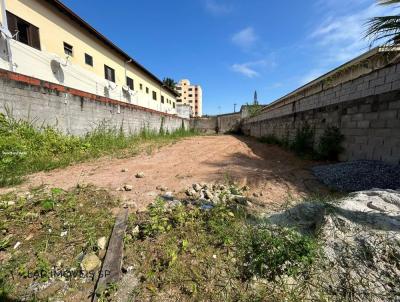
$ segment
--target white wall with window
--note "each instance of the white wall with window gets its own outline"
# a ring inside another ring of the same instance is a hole
[[[126,81],[124,85],[117,85],[115,70],[104,64],[104,76],[103,78],[83,67],[73,63],[71,59],[74,55],[74,46],[67,41],[60,42],[63,47],[65,56],[61,57],[53,53],[47,51],[41,46],[40,39],[40,29],[7,11],[8,30],[12,33],[12,38],[4,32],[0,32],[0,68],[10,70],[9,57],[7,51],[7,45],[6,41],[8,41],[12,56],[12,71],[43,80],[73,88],[98,95],[148,108],[155,110],[172,114],[177,114],[174,107],[161,102],[160,90],[154,91],[147,88],[144,90],[143,85],[135,87],[134,79],[125,76]],[[85,64],[93,66],[93,58],[90,54],[86,53],[83,59]],[[102,64],[100,61],[95,64]]]

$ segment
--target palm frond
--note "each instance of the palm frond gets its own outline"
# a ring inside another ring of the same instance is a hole
[[[373,43],[379,40],[385,39],[387,44],[394,42],[399,38],[400,34],[400,15],[396,16],[392,16],[376,17],[370,19],[366,24],[368,26],[368,30],[366,32],[365,37],[371,39]],[[396,1],[400,3],[400,0],[391,0]]]
[[[379,4],[384,5],[390,5],[400,3],[400,0],[378,0]]]

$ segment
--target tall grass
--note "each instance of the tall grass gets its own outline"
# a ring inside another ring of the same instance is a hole
[[[23,180],[23,176],[30,173],[62,167],[75,163],[106,155],[121,156],[130,156],[138,153],[146,146],[159,146],[176,140],[185,137],[196,135],[196,132],[181,128],[171,133],[163,130],[157,131],[152,131],[145,127],[138,134],[126,134],[122,129],[108,126],[104,123],[100,124],[92,131],[81,137],[64,134],[50,126],[35,127],[33,122],[13,118],[11,114],[0,114],[0,187],[19,183]]]

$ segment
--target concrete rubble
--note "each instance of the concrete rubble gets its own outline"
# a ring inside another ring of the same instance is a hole
[[[304,233],[315,234],[320,240],[323,249],[324,259],[318,268],[316,284],[318,291],[343,298],[347,296],[352,301],[400,301],[400,191],[388,190],[371,190],[352,193],[348,197],[333,203],[303,203],[285,211],[269,215],[266,219],[271,223],[283,226],[295,227]]]

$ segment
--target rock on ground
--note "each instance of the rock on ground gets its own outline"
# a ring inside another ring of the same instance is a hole
[[[107,243],[107,239],[106,237],[102,237],[97,240],[97,245],[100,250],[102,250],[106,249]]]
[[[86,255],[83,259],[81,263],[81,267],[84,271],[89,272],[91,272],[95,270],[101,266],[101,262],[99,258],[93,253]]]
[[[400,191],[386,190],[372,190],[353,193],[336,203],[304,203],[282,212],[271,215],[267,218],[270,222],[278,225],[296,227],[302,232],[319,234],[325,258],[317,269],[321,270],[316,275],[318,280],[313,280],[317,285],[318,291],[344,300],[350,297],[350,301],[400,301]]]
[[[356,161],[327,165],[317,166],[312,168],[314,174],[320,181],[329,187],[337,190],[347,192],[367,190],[376,188],[385,189],[400,189],[400,165],[392,165],[379,161],[359,160],[361,161]]]

